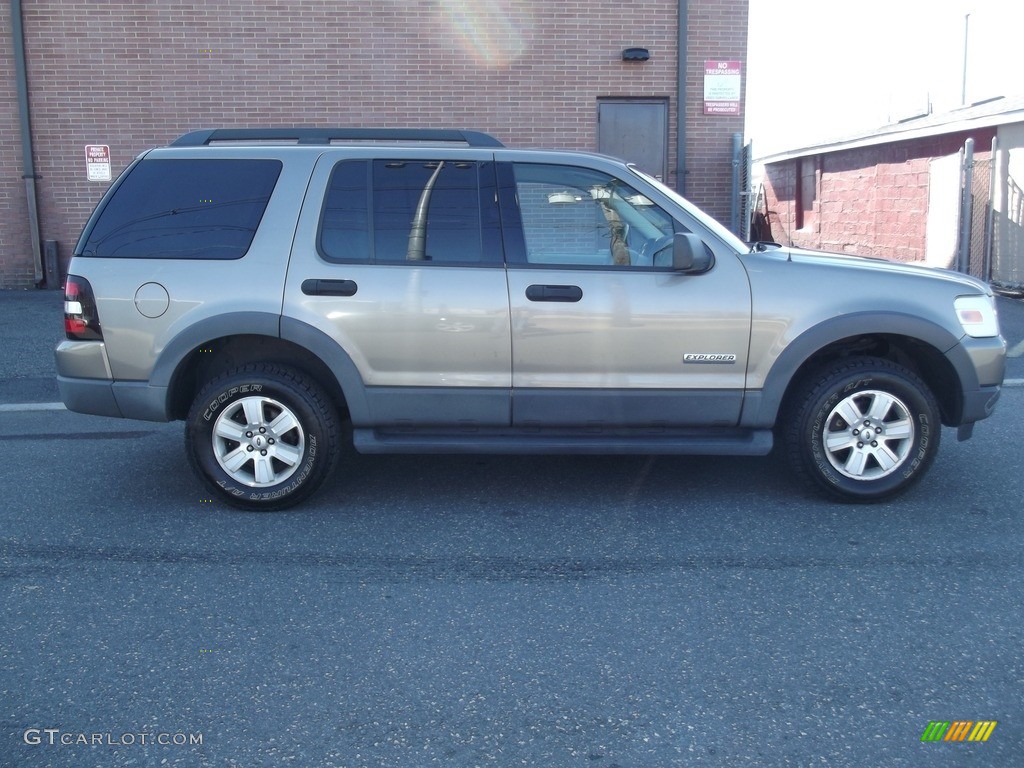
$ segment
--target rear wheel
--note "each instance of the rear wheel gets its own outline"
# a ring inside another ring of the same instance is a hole
[[[329,398],[319,386],[299,372],[271,364],[250,364],[212,380],[203,388],[194,401],[186,422],[186,446],[190,463],[214,493],[232,505],[251,510],[278,510],[297,504],[317,490],[329,474],[336,460],[339,442],[337,416]]]
[[[844,361],[823,369],[803,388],[796,392],[780,426],[788,458],[796,473],[830,496],[849,501],[867,502],[893,496],[905,491],[918,481],[933,461],[938,449],[941,431],[939,408],[927,385],[913,372],[888,360],[873,358],[860,358]]]

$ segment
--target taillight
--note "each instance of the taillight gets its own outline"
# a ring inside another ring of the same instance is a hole
[[[102,340],[103,338],[93,292],[90,284],[85,278],[69,275],[65,283],[64,321],[66,335],[69,340]]]

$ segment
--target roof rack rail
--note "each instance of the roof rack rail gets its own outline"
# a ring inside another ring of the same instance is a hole
[[[406,141],[429,142],[460,142],[472,147],[504,147],[503,143],[489,134],[477,131],[449,129],[379,128],[347,128],[236,128],[197,130],[184,134],[176,139],[170,146],[183,147],[205,146],[215,142],[266,141],[291,141],[305,145],[323,145],[338,141]]]

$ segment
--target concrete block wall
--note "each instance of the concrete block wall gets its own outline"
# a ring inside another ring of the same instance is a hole
[[[829,151],[813,156],[817,169],[816,194],[811,215],[805,216],[803,228],[798,227],[796,182],[802,157],[765,165],[765,189],[773,236],[780,242],[806,248],[874,256],[902,261],[924,261],[929,194],[929,163],[934,158],[958,154],[968,136],[974,136],[977,158],[985,158],[995,129],[984,129],[968,133],[956,133],[854,149]]]

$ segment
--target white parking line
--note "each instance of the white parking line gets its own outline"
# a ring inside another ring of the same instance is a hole
[[[1017,344],[1007,351],[1007,356],[1013,358],[1024,356],[1024,340],[1023,340]]]
[[[60,402],[50,402],[46,403],[24,403],[0,404],[0,412],[18,412],[41,411],[47,411],[66,410],[65,405]]]

